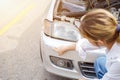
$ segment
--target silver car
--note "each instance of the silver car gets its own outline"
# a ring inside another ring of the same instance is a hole
[[[50,7],[49,7],[47,15],[45,19],[44,20],[44,24],[43,29],[41,33],[41,42],[40,40],[41,55],[44,66],[47,71],[56,75],[75,79],[79,79],[80,77],[91,78],[96,78],[96,75],[94,69],[94,62],[96,58],[105,54],[105,53],[104,49],[100,50],[100,49],[95,50],[91,50],[87,52],[86,53],[86,59],[84,60],[80,57],[78,52],[74,51],[69,51],[67,52],[63,55],[60,56],[52,49],[59,46],[63,46],[69,45],[78,41],[78,39],[82,39],[79,33],[78,28],[80,24],[79,22],[81,17],[82,16],[83,16],[86,11],[91,9],[93,8],[92,6],[87,4],[86,0],[82,1],[84,0],[52,0]],[[109,10],[114,14],[116,18],[120,19],[118,16],[120,9],[116,9],[116,7],[112,6]],[[101,5],[97,6],[96,4],[96,7],[100,7]],[[104,6],[102,4],[102,7],[101,8]],[[93,1],[95,0],[91,0]],[[104,1],[106,0],[102,0]],[[87,0],[88,1],[90,0]]]

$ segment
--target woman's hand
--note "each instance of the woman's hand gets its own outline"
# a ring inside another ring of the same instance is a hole
[[[52,49],[58,53],[58,55],[62,55],[66,52],[64,46],[59,46],[61,47],[56,47]]]
[[[63,55],[65,52],[75,50],[76,44],[72,44],[70,45],[66,45],[65,47],[65,45],[53,48],[53,50],[57,52],[59,56],[60,55]]]

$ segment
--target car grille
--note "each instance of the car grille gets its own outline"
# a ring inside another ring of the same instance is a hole
[[[96,76],[94,68],[94,64],[93,63],[85,62],[79,62],[78,65],[79,63],[80,70],[83,76],[87,77],[88,78],[96,78]]]

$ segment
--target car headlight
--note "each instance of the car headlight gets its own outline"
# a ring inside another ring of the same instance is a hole
[[[66,40],[73,41],[77,41],[80,37],[80,36],[78,29],[75,27],[76,26],[68,22],[58,21],[57,21],[53,23],[47,20],[45,20],[45,23],[44,32],[48,35],[55,38]]]

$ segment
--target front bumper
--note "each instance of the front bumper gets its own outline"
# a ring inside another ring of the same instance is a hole
[[[82,69],[85,67],[84,63],[85,62],[85,64],[88,63],[93,63],[96,58],[97,57],[105,54],[103,53],[102,53],[95,51],[87,53],[87,57],[85,61],[84,61],[82,60],[76,51],[69,51],[67,52],[63,55],[59,56],[58,53],[57,53],[52,49],[58,46],[67,45],[69,45],[73,43],[73,42],[66,41],[55,39],[45,35],[46,34],[42,33],[41,38],[41,52],[43,60],[43,62],[44,66],[47,71],[57,75],[70,78],[79,79],[79,78],[84,76],[84,77],[89,78],[95,78],[90,75],[84,75],[84,74],[81,69]],[[68,69],[61,67],[57,66],[54,64],[53,63],[50,59],[50,56],[52,56],[65,59],[71,60],[73,65],[73,69]],[[82,67],[82,68],[80,67],[81,63],[83,64]],[[92,72],[88,70],[90,69],[87,69],[88,73],[89,72]],[[91,66],[87,66],[89,67],[87,68],[91,68]],[[92,66],[93,69],[93,64]],[[93,72],[94,74],[94,69]],[[83,72],[84,70],[85,71],[84,69]]]

